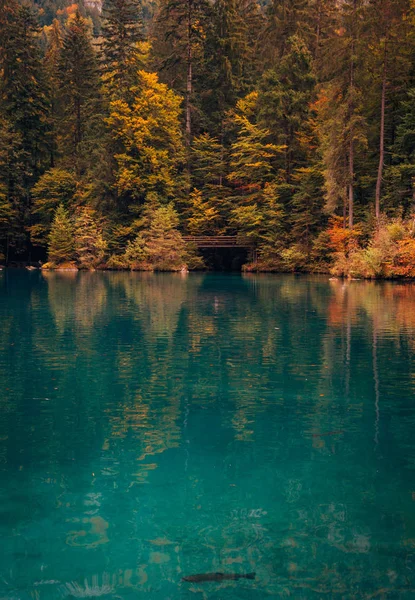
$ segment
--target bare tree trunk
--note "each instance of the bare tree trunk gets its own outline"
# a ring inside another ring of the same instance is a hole
[[[381,189],[384,161],[384,147],[385,125],[385,113],[386,95],[387,73],[387,41],[385,38],[385,43],[383,67],[382,87],[381,98],[381,111],[380,132],[379,155],[379,162],[375,198],[375,214],[377,222],[379,222],[380,214],[380,203]]]
[[[349,209],[349,228],[351,229],[353,226],[354,178],[354,134],[353,127],[351,124],[350,129],[349,156],[349,180],[348,187]],[[354,103],[354,58],[356,34],[355,33],[356,9],[357,0],[354,0],[353,5],[353,26],[351,47],[350,66],[350,78],[349,85],[350,87],[349,92],[351,96],[351,100],[349,109],[350,119],[353,119]]]
[[[354,177],[354,147],[353,136],[350,141],[349,156],[349,174],[348,197],[348,205],[349,219],[348,224],[350,229],[354,228],[353,227],[353,211],[354,205],[353,207],[354,193],[354,185],[353,181]]]

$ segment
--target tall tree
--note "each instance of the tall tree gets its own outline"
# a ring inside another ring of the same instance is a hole
[[[355,165],[355,154],[358,147],[366,143],[365,130],[365,121],[362,112],[361,71],[363,60],[363,43],[362,32],[364,1],[360,0],[344,0],[340,7],[337,15],[336,26],[332,37],[328,39],[324,48],[326,65],[325,69],[328,82],[323,93],[327,98],[329,109],[327,115],[332,114],[330,118],[323,117],[323,137],[328,152],[322,155],[328,160],[333,154],[337,136],[337,146],[342,148],[344,153],[343,160],[347,170],[346,182],[347,190],[347,204],[348,224],[351,229],[354,223]],[[328,181],[328,187],[338,191],[342,185],[342,181],[338,180],[334,185]],[[326,172],[331,172],[334,178],[338,179],[334,170],[329,166]],[[340,178],[346,175],[343,168],[340,172]],[[341,161],[335,160],[339,166]],[[344,215],[346,210],[344,203]]]
[[[0,67],[2,74],[0,82],[0,101],[14,128],[21,136],[24,151],[28,154],[29,162],[28,166],[32,171],[34,177],[39,172],[41,159],[44,148],[48,107],[44,73],[42,67],[39,43],[39,29],[31,9],[25,5],[20,5],[11,0],[6,0],[3,17],[0,23]]]
[[[103,78],[112,98],[127,99],[128,91],[135,82],[136,72],[143,67],[140,59],[139,44],[144,38],[142,14],[142,4],[140,0],[105,0],[103,6],[101,34],[102,38],[102,62]]]
[[[207,0],[162,0],[153,31],[153,51],[157,69],[160,73],[161,80],[167,83],[185,97],[185,137],[187,146],[190,146],[193,130],[192,123],[194,111],[193,101],[194,97],[194,81],[201,69],[200,64],[203,54],[204,39],[210,7]]]
[[[48,91],[50,106],[49,116],[48,145],[50,156],[50,167],[53,168],[57,159],[59,143],[58,137],[59,119],[62,115],[62,107],[59,101],[59,60],[63,43],[63,35],[62,28],[58,20],[55,18],[50,26],[44,28],[47,44],[44,60],[44,66],[47,79]]]
[[[284,178],[287,183],[291,183],[292,175],[295,169],[304,166],[307,158],[306,145],[304,144],[305,136],[309,129],[309,109],[314,90],[315,80],[312,68],[312,59],[311,55],[302,39],[297,36],[292,36],[286,43],[286,52],[275,70],[267,71],[260,82],[258,103],[260,123],[274,133],[276,143],[285,147],[284,154],[285,158],[284,171]]]
[[[97,60],[91,41],[88,23],[77,10],[74,17],[68,21],[64,36],[59,62],[60,99],[64,108],[64,117],[61,127],[63,150],[75,165],[79,172],[84,172],[89,150],[86,147],[88,139],[91,135],[92,123],[98,112],[99,94],[99,82]]]
[[[48,106],[44,73],[42,67],[39,43],[39,29],[29,6],[17,4],[14,0],[4,0],[0,13],[0,113],[4,118],[5,129],[3,131],[6,139],[5,152],[6,169],[5,174],[6,196],[12,207],[16,225],[19,230],[20,250],[31,248],[26,229],[30,222],[31,196],[31,188],[42,170],[46,151],[46,136],[48,125]]]
[[[257,3],[252,0],[216,0],[213,5],[211,24],[207,31],[205,47],[204,72],[204,84],[201,90],[202,107],[207,117],[207,127],[223,141],[225,115],[227,111],[235,106],[237,100],[251,91],[260,72],[258,41],[263,22]]]
[[[411,5],[410,0],[371,0],[367,16],[368,23],[372,39],[372,51],[379,87],[379,153],[375,193],[375,215],[377,223],[379,223],[381,207],[381,193],[385,156],[386,126],[388,91],[389,84],[393,82],[393,74],[392,63],[399,63],[402,69],[403,53],[407,53],[408,41],[408,28]]]
[[[139,84],[131,90],[135,95],[131,108],[125,101],[117,100],[110,103],[110,114],[107,122],[121,147],[120,152],[115,157],[117,162],[116,183],[120,201],[128,212],[142,206],[148,195],[155,194],[165,201],[179,195],[181,184],[180,171],[183,167],[184,152],[182,132],[180,126],[181,98],[165,85],[159,82],[156,74],[139,71]]]

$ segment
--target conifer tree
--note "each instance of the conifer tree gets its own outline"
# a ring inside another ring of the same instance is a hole
[[[203,111],[209,115],[210,127],[216,135],[223,139],[224,131],[223,121],[227,110],[235,106],[236,100],[251,91],[260,67],[258,63],[258,39],[262,24],[262,19],[256,3],[250,0],[216,0],[213,5],[213,10],[211,27],[207,29],[205,48],[205,56],[204,87],[201,93]]]
[[[60,95],[59,90],[60,86],[59,73],[59,61],[63,43],[63,33],[62,28],[58,20],[55,18],[50,26],[44,28],[47,44],[44,60],[44,67],[46,75],[50,109],[48,117],[48,147],[50,155],[50,168],[54,167],[58,156],[59,142],[58,136],[59,134],[59,119],[62,118],[63,108],[60,103]]]
[[[62,204],[56,210],[49,237],[48,252],[48,260],[57,266],[63,263],[72,261],[75,257],[75,245],[73,225],[67,211]]]
[[[194,194],[191,194],[190,201],[189,214],[191,219],[195,218],[199,222],[202,217],[202,206],[210,215],[206,222],[210,222],[211,234],[219,234],[225,232],[228,224],[231,202],[229,198],[231,191],[227,177],[227,166],[226,161],[228,152],[218,140],[206,133],[194,138],[192,145],[191,162],[192,166],[191,175],[191,182],[195,189]],[[204,224],[205,234],[208,230]]]
[[[41,176],[32,190],[33,197],[32,222],[30,229],[31,240],[33,245],[44,246],[48,239],[52,222],[57,209],[61,205],[67,210],[71,208],[76,190],[76,180],[73,172],[68,171],[58,168],[54,168],[47,171]]]
[[[3,109],[14,129],[21,137],[23,149],[27,156],[27,185],[29,186],[41,168],[41,160],[44,149],[48,107],[44,73],[42,67],[38,40],[39,28],[30,9],[27,5],[19,5],[13,0],[6,0],[3,7],[3,18],[0,23],[0,68],[1,72],[0,87],[0,96]]]
[[[345,0],[338,11],[335,31],[332,37],[328,39],[324,49],[326,60],[326,74],[328,82],[325,87],[326,104],[329,113],[322,112],[322,133],[323,157],[327,173],[326,184],[328,195],[328,206],[333,207],[337,204],[337,199],[343,197],[343,214],[348,216],[348,226],[352,229],[354,222],[354,202],[356,179],[355,165],[356,151],[366,145],[366,133],[365,120],[362,110],[361,74],[363,55],[362,50],[363,44],[362,17],[364,6],[363,0]],[[346,193],[342,189],[345,184],[347,188]],[[330,189],[336,192],[331,194]],[[339,148],[341,153],[339,158]]]
[[[142,4],[140,0],[105,0],[103,7],[101,32],[102,38],[102,64],[103,78],[112,99],[120,98],[124,100],[128,99],[129,90],[136,81],[136,72],[143,67],[140,60],[138,45],[144,38],[142,14]]]
[[[266,71],[259,85],[258,110],[258,118],[260,123],[274,133],[274,142],[284,146],[284,178],[287,183],[291,183],[291,178],[295,169],[304,166],[307,159],[307,149],[304,141],[309,129],[309,109],[315,84],[315,80],[312,68],[312,57],[301,38],[294,36],[286,40],[285,53],[276,70]]]
[[[153,32],[153,51],[156,67],[160,74],[161,81],[169,83],[174,90],[182,94],[185,99],[185,135],[186,145],[190,145],[193,132],[192,122],[194,115],[194,83],[201,71],[201,64],[205,33],[208,26],[208,16],[210,12],[209,2],[205,0],[161,0],[159,10]]]
[[[272,68],[286,54],[288,41],[293,35],[299,35],[305,40],[309,40],[312,35],[311,28],[313,20],[311,13],[311,8],[309,0],[271,0],[267,8],[266,14],[267,20],[264,32],[264,42],[263,46],[267,66]]]
[[[70,19],[65,29],[59,63],[60,100],[64,108],[64,118],[62,123],[61,132],[65,154],[73,159],[79,172],[84,170],[85,166],[81,159],[86,160],[88,152],[86,148],[88,139],[91,135],[90,129],[94,118],[98,113],[99,91],[99,82],[96,56],[92,46],[88,23],[77,10],[74,17]]]
[[[74,237],[75,235],[75,250],[78,262],[82,268],[93,269],[102,263],[107,249],[107,245],[103,237],[101,223],[95,211],[89,207],[85,206],[79,208],[76,215]]]
[[[0,113],[2,120],[1,129],[5,137],[4,156],[4,170],[0,177],[4,181],[8,205],[12,207],[14,230],[14,240],[20,252],[31,247],[26,228],[29,223],[31,206],[31,188],[42,170],[46,147],[46,141],[48,106],[44,74],[41,62],[38,36],[39,30],[31,10],[28,6],[19,4],[13,0],[4,0],[1,7],[0,24]]]

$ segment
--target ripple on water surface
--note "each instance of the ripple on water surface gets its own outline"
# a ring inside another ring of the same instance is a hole
[[[414,399],[415,286],[406,284],[328,281],[322,277],[100,273],[29,273],[8,270],[0,274],[1,391],[0,432],[0,593],[6,599],[103,598],[217,599],[310,598],[415,598],[415,480]],[[184,582],[183,576],[214,572],[242,574],[256,572],[256,579]]]

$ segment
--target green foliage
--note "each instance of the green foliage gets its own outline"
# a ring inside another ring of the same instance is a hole
[[[32,191],[34,200],[33,205],[33,215],[37,222],[30,226],[31,241],[35,245],[44,245],[47,241],[51,225],[53,219],[57,208],[61,205],[68,209],[74,197],[76,190],[76,179],[74,173],[58,168],[54,168],[45,172],[39,179]]]
[[[41,157],[44,149],[48,107],[44,72],[42,68],[40,50],[38,43],[39,28],[32,11],[27,5],[21,5],[13,0],[5,0],[2,7],[3,13],[3,18],[0,22],[0,95],[3,108],[15,132],[20,135],[23,150],[25,154],[27,184],[31,183],[38,170]]]
[[[215,207],[211,202],[203,200],[203,193],[199,190],[195,189],[190,195],[190,216],[187,221],[187,230],[192,235],[209,235],[213,232],[217,231],[221,218],[219,213]]]
[[[74,227],[67,211],[62,204],[56,210],[49,237],[48,252],[48,260],[56,266],[74,260],[75,256],[75,248]]]
[[[103,80],[109,92],[110,98],[128,100],[131,87],[135,84],[137,71],[143,67],[141,59],[139,43],[144,39],[142,15],[142,3],[138,0],[105,0],[103,6],[103,16],[101,32],[102,38],[102,62]]]
[[[415,69],[415,7],[409,0],[269,0],[160,0],[156,11],[156,0],[105,0],[101,18],[95,10],[60,0],[39,0],[37,14],[45,28],[41,31],[28,4],[3,0],[0,18],[0,254],[12,260],[48,249],[56,264],[75,259],[84,268],[96,268],[105,263],[115,268],[181,269],[185,264],[197,266],[201,263],[184,245],[181,232],[197,235],[238,235],[254,244],[252,269],[289,270],[321,270],[333,267],[336,273],[369,277],[411,276],[414,247],[410,224],[415,195]],[[382,207],[384,214],[374,227],[374,205]]]
[[[60,132],[62,143],[62,150],[75,164],[79,172],[83,171],[90,152],[91,130],[94,121],[99,114],[99,90],[98,67],[95,52],[92,45],[89,24],[77,11],[73,17],[69,19],[64,33],[61,51],[59,56],[58,71],[60,102],[63,109],[63,120]]]
[[[123,258],[123,263],[130,268],[141,270],[176,271],[186,268],[186,250],[183,238],[177,228],[179,221],[178,216],[171,203],[164,206],[150,205],[145,212],[145,226],[135,239],[129,243]]]
[[[80,267],[86,269],[93,269],[103,263],[107,249],[107,244],[103,237],[102,224],[96,212],[88,206],[78,207],[76,215],[74,231],[75,243],[75,250],[77,261]]]

